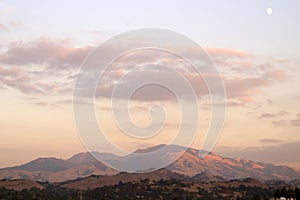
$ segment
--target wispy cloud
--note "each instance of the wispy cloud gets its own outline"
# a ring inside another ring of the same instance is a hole
[[[286,111],[280,111],[276,113],[263,113],[258,117],[259,119],[268,118],[273,118],[281,116],[284,116],[290,114]]]
[[[291,125],[293,126],[300,127],[300,113],[299,113],[295,116],[297,117],[287,119],[277,120],[272,121],[272,124],[275,126],[284,126]]]
[[[260,142],[265,143],[282,143],[283,141],[278,139],[264,138],[265,139],[261,139]]]
[[[287,120],[275,120],[271,122],[273,123],[272,124],[275,126],[282,126],[287,125]]]
[[[1,84],[18,90],[23,93],[28,94],[30,94],[35,95],[33,94],[48,95],[58,94],[61,92],[65,91],[66,87],[61,87],[59,83],[55,81],[43,81],[41,77],[39,78],[38,78],[34,76],[29,72],[26,69],[18,67],[0,67],[0,82]]]
[[[274,163],[295,162],[300,162],[300,158],[298,154],[296,153],[300,151],[300,142],[288,142],[290,143],[286,143],[261,147],[242,148],[236,147],[217,147],[215,151],[222,155],[233,157],[243,158],[257,161]]]
[[[8,32],[13,30],[18,27],[20,27],[21,23],[16,21],[10,21],[4,24],[2,22],[0,25],[0,33],[1,31],[4,32]],[[1,17],[1,12],[0,15]]]
[[[247,58],[253,56],[252,54],[242,51],[235,50],[231,49],[221,48],[206,48],[206,50],[212,57],[217,58],[217,57],[220,58],[226,59],[234,57],[239,58]]]
[[[290,123],[294,126],[300,127],[300,112],[298,115],[297,113],[297,118],[291,120]]]

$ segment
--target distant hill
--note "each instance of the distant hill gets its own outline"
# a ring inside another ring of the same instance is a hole
[[[29,180],[0,180],[0,188],[13,189],[19,191],[25,189],[37,188],[42,189],[45,187],[35,181]]]
[[[101,175],[112,175],[117,173],[117,171],[111,168],[104,165],[93,157],[90,153],[79,153],[66,160],[59,159],[55,158],[39,158],[23,165],[11,167],[0,169],[0,179],[25,179],[39,181],[60,182],[68,180],[76,179],[82,177],[86,177],[94,174]]]
[[[13,189],[19,191],[23,189],[37,188],[42,189],[51,185],[52,188],[56,189],[61,188],[76,189],[83,190],[101,188],[104,186],[110,186],[129,183],[139,183],[151,185],[154,184],[159,185],[162,179],[163,181],[169,180],[169,183],[179,183],[178,181],[185,184],[181,187],[187,187],[189,191],[198,191],[198,187],[208,190],[212,190],[215,188],[222,188],[224,189],[244,187],[254,187],[278,189],[285,187],[296,186],[299,184],[299,180],[295,180],[288,182],[277,180],[261,181],[253,178],[235,179],[228,180],[222,177],[205,173],[201,173],[191,177],[171,171],[171,170],[163,168],[155,171],[142,173],[133,173],[121,172],[117,174],[109,176],[107,175],[92,175],[87,177],[70,180],[58,183],[38,182],[30,180],[19,179],[15,180],[0,180],[0,188]]]
[[[243,159],[236,159],[224,157],[210,153],[203,159],[199,157],[199,150],[189,148],[180,158],[166,168],[173,172],[191,177],[197,175],[203,179],[213,180],[215,179],[219,181],[219,178],[230,179],[237,179],[250,177],[260,180],[281,180],[290,181],[296,179],[300,179],[300,174],[290,167],[282,166],[276,166],[272,164],[261,163]],[[39,158],[23,165],[0,169],[0,179],[25,179],[55,182],[61,182],[86,177],[93,175],[117,175],[119,172],[105,165],[97,160],[89,153],[79,153],[65,160],[54,158]],[[155,150],[166,146],[166,151],[162,154],[156,157],[152,157],[148,162],[161,162],[164,160],[173,158],[173,156],[183,152],[185,148],[180,146],[172,145],[167,146],[163,145],[159,145],[144,149],[140,149],[135,152],[143,153]],[[135,165],[140,164],[138,158],[131,154],[126,156],[126,158],[107,153],[102,153],[94,152],[94,155],[102,160],[111,160],[116,163],[121,163],[125,160],[130,160],[130,165]]]
[[[198,174],[197,174],[190,179],[191,181],[200,183],[204,183],[221,182],[225,182],[226,180],[226,179],[220,176],[217,176],[203,172]]]
[[[75,166],[75,164],[66,160],[59,159],[55,158],[39,158],[35,160],[34,160],[23,165],[5,168],[3,169],[6,170],[14,170],[33,171],[41,171],[52,172],[56,172],[68,169]]]
[[[89,189],[87,188],[93,189],[98,187],[102,187],[106,185],[115,185],[120,183],[120,182],[124,183],[131,182],[138,182],[142,180],[148,179],[151,181],[158,181],[162,179],[165,180],[174,179],[179,180],[183,180],[189,178],[184,175],[173,172],[167,169],[161,169],[156,171],[143,173],[132,173],[122,172],[118,174],[111,176],[95,176],[95,175],[88,177],[71,181],[68,181],[58,186],[63,187],[75,189]]]

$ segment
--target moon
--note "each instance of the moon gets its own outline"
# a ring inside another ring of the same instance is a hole
[[[271,15],[273,11],[272,8],[267,8],[267,14],[270,15]]]

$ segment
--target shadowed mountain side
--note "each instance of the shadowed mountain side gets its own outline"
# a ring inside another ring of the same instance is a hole
[[[75,166],[75,164],[70,162],[69,161],[55,158],[39,158],[35,160],[34,160],[23,165],[5,168],[3,169],[6,170],[15,170],[34,171],[39,171],[56,172],[68,169]]]

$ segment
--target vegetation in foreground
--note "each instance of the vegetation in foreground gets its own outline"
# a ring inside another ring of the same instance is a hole
[[[121,199],[125,200],[138,199],[152,200],[157,199],[177,200],[187,199],[185,200],[203,199],[210,200],[219,199],[230,200],[228,199],[258,200],[262,199],[264,200],[271,199],[271,197],[283,197],[300,199],[300,190],[297,188],[286,188],[276,189],[260,187],[256,186],[252,187],[241,185],[237,187],[228,187],[220,186],[212,188],[199,187],[196,183],[192,183],[174,179],[169,180],[151,181],[147,179],[134,183],[130,182],[126,183],[119,182],[119,184],[111,186],[106,186],[99,188],[86,190],[84,191],[58,187],[51,184],[45,184],[45,189],[39,189],[35,188],[18,191],[12,189],[0,188],[0,200],[7,200],[29,199],[36,200],[70,200],[78,199],[91,200],[102,200]]]

